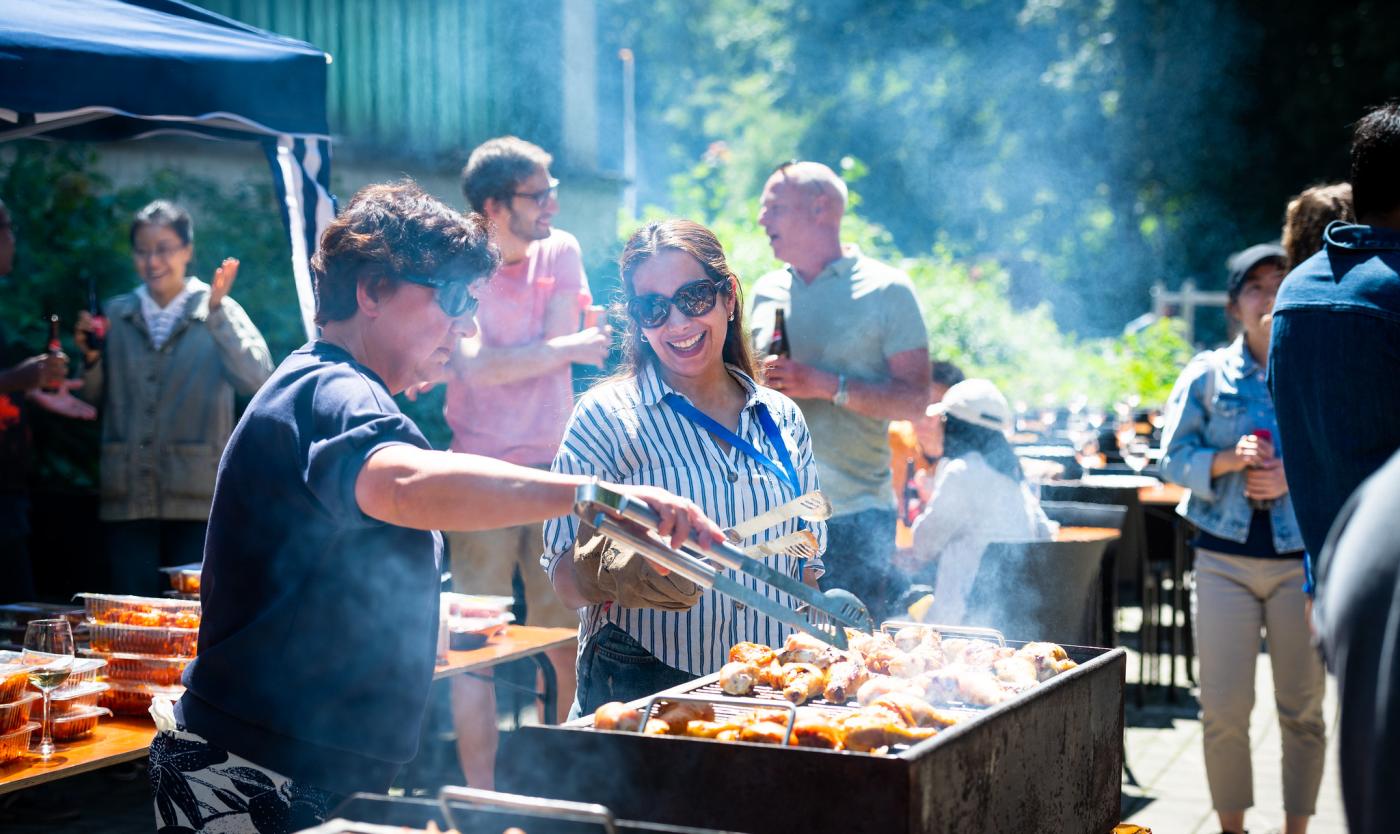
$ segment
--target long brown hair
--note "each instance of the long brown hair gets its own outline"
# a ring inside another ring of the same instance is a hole
[[[1287,206],[1281,243],[1287,254],[1287,269],[1291,270],[1323,248],[1323,234],[1328,224],[1335,220],[1354,222],[1355,217],[1351,184],[1343,182],[1334,184],[1310,187],[1292,199]]]
[[[707,227],[689,220],[672,219],[650,223],[635,231],[628,240],[619,260],[624,296],[612,305],[611,317],[623,325],[623,359],[615,378],[634,378],[646,363],[656,364],[658,360],[653,348],[642,338],[641,329],[626,313],[625,303],[635,295],[634,276],[640,266],[664,250],[675,250],[693,257],[716,286],[722,298],[734,297],[734,316],[728,323],[722,351],[723,361],[734,366],[753,379],[758,380],[757,366],[745,335],[742,293],[738,276],[729,268],[721,243]]]

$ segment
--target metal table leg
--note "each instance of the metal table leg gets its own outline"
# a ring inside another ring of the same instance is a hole
[[[531,656],[539,670],[543,685],[543,691],[538,693],[542,704],[541,724],[554,724],[556,714],[558,693],[556,673],[552,663],[547,655],[543,653],[537,653]]]

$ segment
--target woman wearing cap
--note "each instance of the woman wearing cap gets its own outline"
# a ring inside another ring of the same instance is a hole
[[[928,503],[913,525],[915,582],[935,572],[933,604],[924,618],[930,622],[957,624],[964,618],[966,601],[986,547],[992,541],[1048,540],[1053,528],[1026,483],[1018,459],[1006,437],[1012,428],[1011,410],[1003,394],[987,379],[969,379],[951,386],[941,401],[930,407],[929,416],[941,417],[942,453]]]
[[[1303,834],[1314,811],[1324,761],[1325,729],[1322,712],[1325,670],[1312,646],[1305,615],[1303,543],[1288,493],[1273,403],[1266,379],[1274,297],[1285,275],[1283,248],[1263,243],[1230,257],[1227,313],[1244,331],[1229,347],[1201,353],[1184,369],[1169,399],[1163,436],[1162,477],[1191,490],[1181,514],[1197,528],[1194,605],[1206,768],[1213,804],[1224,832],[1243,832],[1245,812],[1253,803],[1249,719],[1255,696],[1255,667],[1262,629],[1266,632],[1283,744],[1283,788],[1287,834]]]
[[[693,499],[720,524],[732,526],[818,488],[807,424],[792,399],[755,383],[755,364],[747,344],[738,279],[728,266],[720,243],[708,229],[690,221],[672,220],[646,225],[631,236],[620,258],[627,319],[623,366],[618,375],[589,391],[576,407],[553,467],[556,472],[591,475],[622,483],[660,486]],[[586,609],[581,627],[576,708],[582,715],[611,700],[629,701],[719,670],[733,644],[744,640],[780,647],[791,629],[782,623],[671,574],[660,578],[638,559],[618,559],[580,533],[576,518],[566,515],[546,523],[544,564],[562,601]],[[787,555],[765,557],[770,567],[814,585],[822,567]],[[744,539],[746,546],[798,531],[805,523],[795,518]],[[729,574],[788,608],[796,608],[793,598],[744,574]],[[642,573],[649,578],[633,593],[616,590],[617,577]],[[821,552],[825,547],[826,525],[811,524]]]
[[[153,706],[159,731],[151,745],[151,771],[160,830],[243,832],[295,831],[317,824],[345,793],[386,790],[398,768],[413,757],[434,668],[443,530],[477,530],[536,522],[570,512],[575,489],[589,478],[549,473],[475,455],[435,451],[391,398],[411,385],[440,379],[458,341],[474,334],[472,283],[492,274],[499,260],[481,215],[464,217],[409,183],[363,188],[324,233],[312,263],[321,336],[290,355],[255,396],[233,433],[215,487],[204,567],[198,656],[184,672],[185,691],[172,715],[165,701]],[[717,541],[722,534],[692,503],[651,487],[614,486],[650,505],[662,517],[661,532],[677,543],[690,532]]]

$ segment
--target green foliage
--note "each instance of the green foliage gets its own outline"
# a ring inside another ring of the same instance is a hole
[[[1009,301],[1010,273],[994,259],[969,260],[957,257],[950,246],[939,244],[926,254],[911,257],[902,254],[888,231],[851,210],[843,218],[842,240],[857,244],[863,253],[898,265],[911,277],[928,329],[931,356],[956,363],[970,376],[991,378],[1013,402],[1062,404],[1080,396],[1097,405],[1110,405],[1132,395],[1149,404],[1164,404],[1178,373],[1193,353],[1178,322],[1164,319],[1132,335],[1084,340],[1060,328],[1046,303],[1020,310]],[[756,221],[758,201],[732,199],[722,149],[714,148],[686,174],[674,178],[671,208],[647,207],[643,220],[679,216],[705,223],[722,242],[731,265],[748,289],[760,275],[782,266],[774,260],[766,236]],[[840,165],[851,189],[851,205],[861,204],[856,185],[866,166],[847,156]],[[621,232],[624,237],[636,227],[636,222],[623,220]]]

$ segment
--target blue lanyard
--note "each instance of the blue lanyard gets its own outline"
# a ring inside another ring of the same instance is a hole
[[[686,399],[674,393],[668,393],[663,398],[677,413],[735,447],[775,474],[792,488],[794,495],[802,494],[801,483],[780,432],[764,404],[758,402],[755,407],[759,421],[768,440],[776,450],[782,464],[781,468],[747,441],[741,438],[714,419],[702,412]]]

